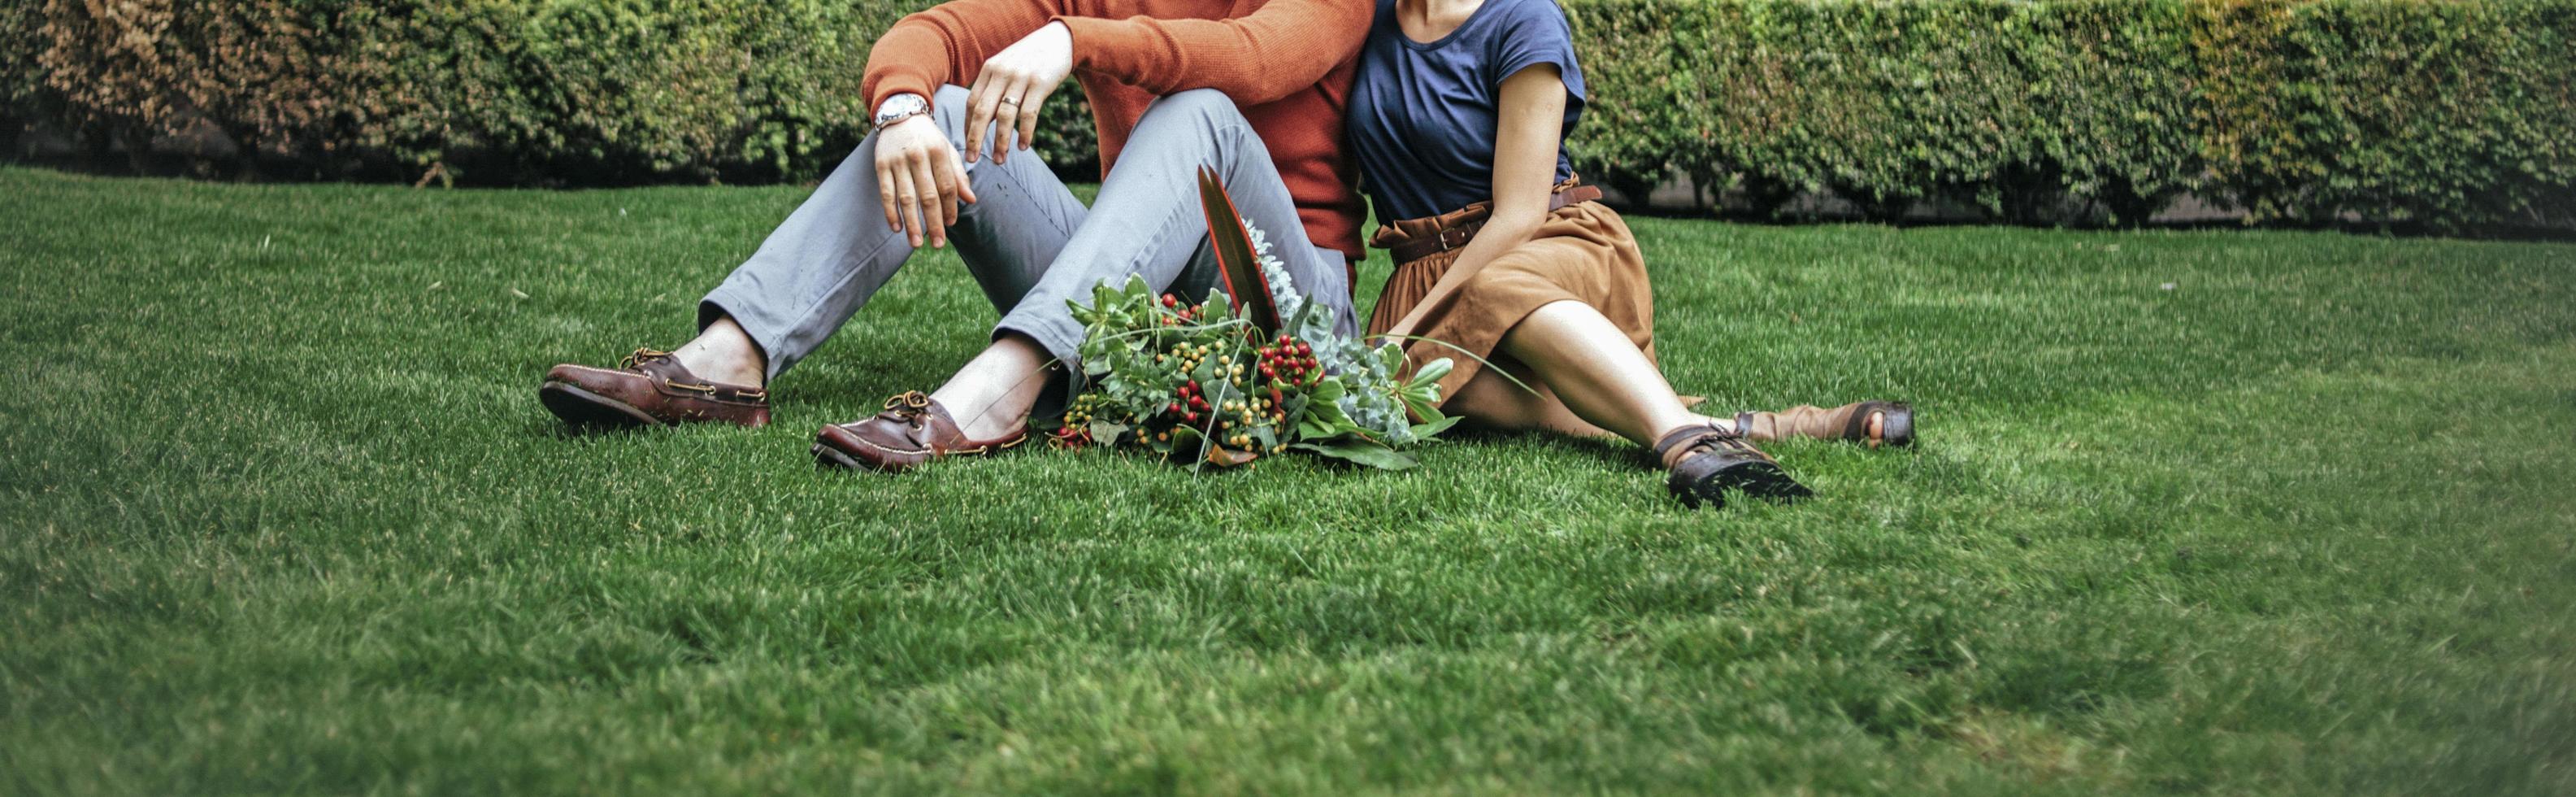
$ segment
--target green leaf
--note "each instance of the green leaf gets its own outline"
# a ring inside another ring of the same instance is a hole
[[[1436,410],[1425,414],[1435,416],[1433,419],[1420,424],[1416,424],[1411,427],[1412,434],[1418,439],[1429,439],[1456,425],[1464,416],[1454,416],[1438,415]]]
[[[1095,420],[1089,424],[1088,431],[1093,440],[1104,445],[1113,445],[1119,442],[1121,437],[1130,431],[1130,427],[1122,424],[1106,421],[1099,421]]]
[[[1385,470],[1402,470],[1416,467],[1419,462],[1412,457],[1379,443],[1350,436],[1342,436],[1318,442],[1299,442],[1288,447]]]
[[[1411,385],[1421,385],[1435,383],[1455,369],[1453,359],[1444,357],[1432,361],[1423,365],[1407,383]]]

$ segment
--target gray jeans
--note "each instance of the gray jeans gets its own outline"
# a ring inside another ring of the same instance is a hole
[[[1025,334],[1062,363],[1070,379],[1050,387],[1042,412],[1079,385],[1082,327],[1068,314],[1067,300],[1089,302],[1095,285],[1140,274],[1152,287],[1196,300],[1223,282],[1209,247],[1196,173],[1202,164],[1217,168],[1239,213],[1263,230],[1300,291],[1335,314],[1344,335],[1356,329],[1344,254],[1312,245],[1263,142],[1226,95],[1201,88],[1161,97],[1143,115],[1088,209],[1031,152],[1017,152],[1005,163],[985,159],[965,166],[977,203],[963,206],[948,238],[1001,317],[992,335]],[[757,250],[700,303],[700,328],[728,314],[763,348],[772,378],[805,357],[852,317],[914,252],[905,234],[887,229],[873,163],[877,137],[872,133]],[[937,92],[934,118],[962,151],[967,90],[948,85]]]

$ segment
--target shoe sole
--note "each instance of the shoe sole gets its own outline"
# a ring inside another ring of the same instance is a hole
[[[1898,448],[1911,447],[1915,441],[1913,412],[1910,406],[1900,405],[1886,411],[1881,417],[1882,426],[1881,435],[1884,445]]]
[[[826,427],[809,450],[819,466],[882,473],[898,473],[910,471],[927,463],[894,463],[890,466],[881,466],[851,453],[847,450],[830,442],[828,436],[835,427]],[[984,458],[1014,450],[1028,439],[1023,437],[1003,444],[990,445],[977,449],[932,456],[931,460],[960,457]]]
[[[565,382],[549,381],[539,390],[541,403],[558,418],[574,426],[590,428],[629,428],[666,425],[662,421],[628,404],[602,396]]]
[[[834,447],[818,442],[811,447],[810,453],[815,457],[817,467],[825,467],[861,471],[876,472],[877,468]]]
[[[1724,508],[1726,490],[1736,490],[1755,498],[1783,502],[1791,502],[1813,496],[1813,491],[1797,482],[1775,463],[1764,461],[1745,461],[1724,468],[1701,479],[1687,490],[1677,493],[1685,505],[1694,508]]]

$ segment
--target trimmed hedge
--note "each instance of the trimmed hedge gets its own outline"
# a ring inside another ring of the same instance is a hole
[[[1780,207],[1800,192],[1833,193],[1874,217],[1893,217],[1920,200],[1965,204],[2002,218],[2140,221],[2185,192],[2239,207],[2254,221],[2326,222],[2352,218],[2445,226],[2576,224],[2576,3],[2569,0],[2100,0],[1880,2],[1577,0],[1571,4],[1599,94],[1576,141],[1582,168],[1632,189],[1674,171],[1703,185],[1732,183],[1756,207]]]
[[[337,0],[27,0],[0,11],[0,38],[31,42],[0,55],[0,97],[12,115],[56,123],[98,147],[113,143],[138,152],[169,135],[235,141],[265,172],[325,178],[418,176],[436,164],[442,174],[478,183],[607,184],[677,180],[768,181],[811,178],[835,163],[866,132],[860,75],[871,42],[889,23],[930,0],[386,0],[354,4]],[[1088,141],[1089,115],[1077,101],[1050,105],[1049,129],[1082,131],[1080,140],[1051,139],[1075,155],[1065,163],[1097,172]]]
[[[1736,203],[1762,209],[1813,208],[1798,196],[1834,195],[1879,218],[1931,200],[2020,221],[2139,222],[2184,194],[2241,208],[2254,221],[2390,220],[2442,227],[2576,223],[2576,0],[1562,0],[1575,20],[1595,95],[1574,146],[1586,175],[1635,192],[1676,174],[1734,188]],[[437,163],[451,176],[479,183],[592,184],[679,180],[812,179],[864,134],[858,74],[870,42],[891,20],[929,0],[385,0],[357,4],[323,0],[25,0],[0,6],[0,115],[50,124],[137,151],[175,134],[219,132],[272,174],[410,179]],[[1069,175],[1093,174],[1087,109],[1052,103],[1040,144]]]

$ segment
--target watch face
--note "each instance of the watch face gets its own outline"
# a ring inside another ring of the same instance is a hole
[[[919,97],[908,94],[891,98],[882,105],[874,120],[880,124],[896,120],[920,112],[925,104]]]

